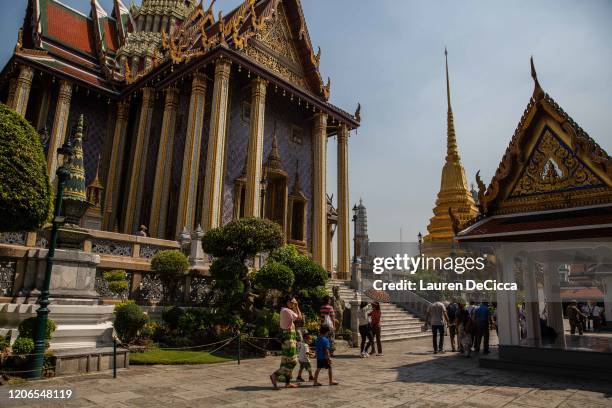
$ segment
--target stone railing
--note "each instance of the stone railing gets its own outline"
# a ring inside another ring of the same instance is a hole
[[[157,279],[149,273],[151,269],[151,258],[160,250],[182,250],[189,258],[191,266],[190,274],[180,286],[183,288],[181,298],[182,303],[188,303],[202,296],[203,287],[198,277],[207,275],[210,258],[202,251],[201,240],[203,234],[201,230],[183,233],[180,241],[165,240],[96,230],[87,230],[89,235],[83,243],[82,251],[99,255],[101,261],[97,266],[96,289],[103,299],[113,299],[103,278],[103,272],[114,269],[124,269],[128,274],[129,297],[144,303],[154,303],[161,300],[161,287]],[[35,258],[40,258],[40,251],[44,251],[48,246],[48,232],[22,232],[0,233],[0,297],[11,298],[22,296],[22,289],[31,286],[31,282],[40,274],[40,265],[36,264]]]

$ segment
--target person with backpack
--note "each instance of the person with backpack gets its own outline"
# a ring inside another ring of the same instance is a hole
[[[456,337],[457,333],[456,318],[456,314],[458,310],[458,304],[454,299],[447,305],[446,309],[448,317],[448,326],[451,346],[452,352],[456,352]],[[459,344],[459,348],[461,347]]]
[[[483,353],[488,355],[489,351],[489,339],[491,323],[491,314],[490,310],[488,306],[488,302],[484,301],[480,305],[474,312],[474,320],[476,324],[476,331],[477,329],[476,339],[474,347],[476,352],[479,352],[480,350],[481,343],[483,343]]]

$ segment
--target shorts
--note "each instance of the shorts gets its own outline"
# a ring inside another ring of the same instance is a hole
[[[327,359],[323,359],[325,360],[317,360],[317,369],[329,369],[330,367],[330,361]]]
[[[456,325],[450,325],[448,326],[449,330],[449,334],[451,337],[455,337],[457,333],[457,330]]]
[[[311,363],[309,362],[299,362],[299,366],[300,370],[305,370],[310,371],[311,369]]]

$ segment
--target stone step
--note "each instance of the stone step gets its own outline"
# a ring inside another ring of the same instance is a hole
[[[381,341],[384,342],[402,341],[406,340],[417,339],[426,337],[431,336],[430,334],[426,333],[422,333],[418,334],[398,335],[396,335],[385,337],[381,337]]]

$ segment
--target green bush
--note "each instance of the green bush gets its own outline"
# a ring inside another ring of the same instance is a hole
[[[283,236],[279,225],[270,220],[258,218],[242,218],[230,222],[224,226],[208,231],[202,240],[204,251],[218,258],[223,257],[231,257],[243,262],[262,252],[269,252],[282,245]]]
[[[248,273],[248,269],[244,263],[234,258],[224,257],[215,260],[210,267],[209,273],[215,281],[232,281],[244,277]]]
[[[104,272],[103,276],[104,278],[107,282],[118,281],[125,281],[127,277],[127,274],[125,270],[113,270],[105,272]]]
[[[114,327],[120,340],[124,343],[129,344],[134,342],[138,337],[140,332],[147,323],[148,321],[148,316],[132,301],[128,301],[117,304],[115,307],[115,316]]]
[[[0,231],[32,231],[42,226],[48,219],[51,212],[51,190],[48,177],[46,160],[39,135],[31,125],[21,116],[4,104],[0,104],[0,215]]]
[[[280,314],[271,310],[265,309],[267,310],[261,311],[255,322],[255,328],[254,335],[257,337],[275,337],[279,334],[280,328]]]
[[[19,333],[19,337],[34,339],[35,337],[36,331],[37,317],[31,317],[24,320],[19,324],[18,329]],[[47,319],[46,331],[46,335],[45,337],[47,341],[51,340],[53,332],[56,330],[56,325],[53,320]]]
[[[0,337],[0,354],[7,352],[10,347],[10,342],[8,337]]]
[[[183,309],[179,307],[173,306],[174,307],[165,308],[162,313],[162,319],[170,330],[174,330],[178,329],[179,319],[186,313]]]
[[[19,336],[15,341],[12,346],[12,350],[14,354],[21,355],[28,354],[32,354],[35,348],[34,339],[27,337],[23,337]]]
[[[317,288],[325,285],[327,280],[328,275],[326,270],[316,262],[304,255],[300,255],[295,261],[291,267],[291,269],[295,276],[294,290],[301,290]]]
[[[293,286],[295,279],[294,274],[289,267],[281,263],[273,261],[268,262],[256,273],[254,282],[256,287],[267,290],[275,289],[284,292],[289,292]]]
[[[182,252],[175,250],[164,250],[156,253],[151,260],[151,268],[153,272],[159,275],[160,279],[175,279],[185,275],[189,267],[189,262],[187,257]]]
[[[103,276],[104,280],[108,283],[108,288],[110,292],[119,297],[124,298],[126,292],[129,286],[127,280],[127,275],[126,271],[122,270],[112,270],[104,273]]]
[[[158,276],[162,284],[164,291],[164,299],[168,302],[170,302],[176,298],[176,292],[181,279],[187,272],[189,268],[189,262],[187,257],[182,252],[175,250],[164,250],[156,253],[151,260],[151,266],[152,272]]]

